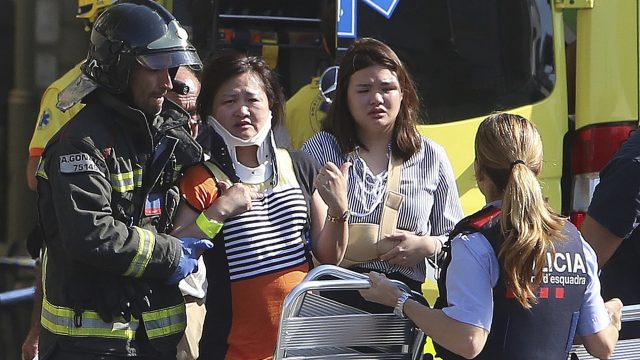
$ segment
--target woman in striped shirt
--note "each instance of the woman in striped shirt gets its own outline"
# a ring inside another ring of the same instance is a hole
[[[347,242],[347,225],[339,216],[347,212],[346,179],[347,164],[342,164],[342,168],[329,164],[321,167],[304,152],[290,152],[275,147],[271,129],[282,119],[284,98],[276,77],[262,59],[236,54],[227,54],[214,59],[205,67],[198,103],[200,115],[213,130],[210,144],[205,145],[211,152],[211,158],[203,163],[187,169],[179,186],[187,205],[180,208],[176,221],[178,229],[174,231],[213,239],[214,248],[204,254],[209,286],[206,302],[207,313],[200,348],[200,357],[204,359],[266,359],[271,357],[275,347],[281,305],[287,293],[302,280],[310,268],[311,252],[320,262],[337,264],[341,259]]]
[[[329,162],[340,165],[349,162],[353,164],[348,172],[349,245],[342,265],[360,272],[377,271],[404,282],[418,292],[426,276],[426,260],[437,256],[447,235],[462,216],[462,212],[451,166],[444,149],[433,141],[420,135],[416,128],[420,104],[415,87],[406,69],[397,56],[388,46],[377,40],[366,38],[355,41],[345,55],[340,65],[337,86],[332,103],[321,131],[305,143],[302,149],[322,164]],[[357,292],[349,292],[352,302],[361,301]],[[369,311],[375,311],[372,303],[368,303]]]

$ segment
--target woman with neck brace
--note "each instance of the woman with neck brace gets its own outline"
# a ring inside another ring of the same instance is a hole
[[[203,163],[187,169],[180,183],[180,188],[185,200],[178,213],[175,232],[214,239],[214,248],[204,253],[209,285],[206,303],[207,311],[200,347],[200,357],[206,359],[270,359],[275,347],[281,304],[289,291],[302,280],[310,268],[312,254],[321,263],[337,264],[341,261],[347,242],[347,203],[345,175],[350,164],[345,164],[340,168],[333,164],[320,165],[305,154],[276,148],[271,129],[280,122],[283,115],[284,97],[276,77],[261,59],[237,54],[226,54],[214,59],[206,66],[202,76],[202,88],[198,100],[199,114],[213,130],[208,145],[211,157]]]

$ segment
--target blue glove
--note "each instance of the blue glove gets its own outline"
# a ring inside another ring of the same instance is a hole
[[[190,274],[197,271],[198,255],[206,250],[211,249],[215,246],[210,240],[191,237],[180,238],[182,245],[182,251],[180,260],[176,271],[167,279],[167,283],[172,284],[176,284]]]

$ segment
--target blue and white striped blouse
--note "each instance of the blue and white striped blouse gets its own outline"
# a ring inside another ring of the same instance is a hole
[[[402,164],[402,170],[400,180],[400,192],[406,196],[400,208],[397,228],[413,232],[419,235],[441,236],[441,241],[445,240],[448,234],[463,216],[452,168],[443,147],[431,140],[421,136],[422,145],[419,151]],[[338,166],[352,158],[353,154],[342,154],[334,135],[321,131],[305,142],[302,149],[322,164],[331,161]],[[385,261],[378,260],[358,265],[362,268],[388,273],[399,272],[411,279],[420,282],[425,281],[426,266],[424,261],[411,268],[393,265]],[[357,213],[365,213],[363,202],[359,201],[357,183],[354,179],[356,174],[353,166],[349,169],[348,198],[350,210]],[[379,223],[383,206],[379,204],[373,212],[363,217],[350,216],[350,223]]]

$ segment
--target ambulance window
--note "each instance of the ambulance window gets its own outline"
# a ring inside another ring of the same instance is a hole
[[[216,8],[215,26],[217,30],[213,53],[230,49],[244,51],[251,55],[260,56],[278,73],[286,94],[290,95],[309,82],[312,77],[317,76],[332,63],[331,56],[323,49],[321,17],[324,6],[330,0],[316,1],[284,0],[221,0],[214,1]]]
[[[412,74],[425,104],[421,123],[443,123],[480,116],[496,111],[515,107],[539,101],[550,94],[555,84],[555,69],[553,55],[551,8],[547,0],[401,0],[391,18],[387,20],[368,6],[358,5],[358,37],[370,36],[386,42],[397,52]],[[348,40],[340,39],[339,46],[348,45]]]

